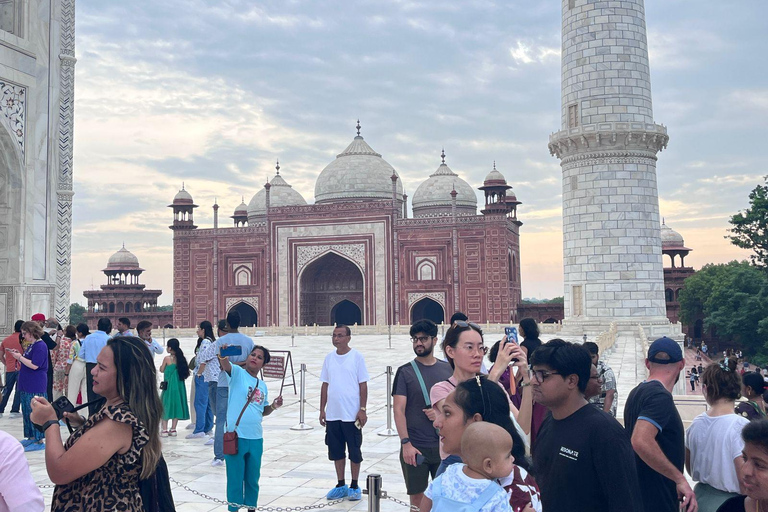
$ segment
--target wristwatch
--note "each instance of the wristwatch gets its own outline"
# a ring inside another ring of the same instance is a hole
[[[401,439],[401,445],[409,444],[410,443],[410,439],[407,437]]]
[[[360,410],[365,412],[367,411],[366,407],[360,407]]]

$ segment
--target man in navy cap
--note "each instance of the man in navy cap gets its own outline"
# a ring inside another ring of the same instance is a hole
[[[649,512],[677,512],[681,510],[697,512],[697,504],[695,496],[683,473],[685,452],[683,423],[674,403],[671,392],[686,364],[679,344],[666,336],[654,341],[650,346],[645,364],[649,371],[649,377],[632,390],[627,399],[624,414],[624,424],[631,438],[640,486],[643,491],[644,511]]]

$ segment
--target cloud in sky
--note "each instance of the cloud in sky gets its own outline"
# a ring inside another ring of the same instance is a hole
[[[143,280],[149,287],[164,289],[161,304],[172,300],[170,202],[183,181],[200,206],[194,217],[201,227],[212,225],[212,203],[217,197],[223,226],[243,197],[247,203],[272,174],[278,157],[286,180],[311,203],[317,174],[353,139],[355,121],[360,117],[367,142],[398,170],[409,194],[438,167],[441,147],[445,147],[450,167],[476,188],[496,162],[520,201],[523,295],[547,297],[562,295],[561,184],[559,163],[547,150],[548,135],[560,128],[560,2],[409,0],[345,3],[293,1],[201,0],[138,1],[77,3],[77,63],[75,119],[75,183],[72,298],[83,302],[82,291],[103,281],[100,269],[124,241],[147,270]],[[685,237],[696,265],[746,256],[723,240],[728,216],[746,206],[747,195],[765,173],[759,149],[768,124],[766,20],[745,10],[709,2],[693,11],[686,0],[646,1],[656,122],[669,126],[670,148],[659,155],[658,175],[662,216]]]

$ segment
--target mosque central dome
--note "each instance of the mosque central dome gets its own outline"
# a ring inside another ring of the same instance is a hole
[[[360,126],[358,121],[358,134],[349,146],[332,161],[320,174],[315,185],[315,202],[319,204],[339,202],[388,199],[392,199],[392,186],[391,175],[398,175],[394,168],[369,146],[360,135]],[[396,185],[396,198],[400,203],[403,199],[403,187],[399,178]]]
[[[139,269],[139,262],[137,257],[123,246],[123,247],[111,256],[108,260],[107,269]]]
[[[441,153],[442,163],[438,168],[427,180],[420,184],[413,196],[412,203],[414,217],[420,217],[450,215],[453,201],[451,193],[454,189],[457,193],[456,201],[457,215],[475,215],[477,207],[477,197],[472,187],[449,167],[445,162],[445,151]]]

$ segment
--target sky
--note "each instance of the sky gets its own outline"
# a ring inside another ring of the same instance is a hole
[[[560,129],[560,0],[358,0],[354,2],[325,1],[182,0],[114,2],[85,0],[77,2],[72,302],[86,303],[81,291],[104,284],[107,259],[123,244],[139,258],[146,287],[164,290],[158,304],[172,303],[172,214],[168,206],[183,183],[199,206],[194,217],[199,227],[212,227],[212,205],[217,198],[222,226],[244,197],[246,204],[272,174],[278,157],[283,177],[312,204],[316,177],[351,141],[359,118],[365,140],[397,170],[409,195],[438,167],[443,146],[449,166],[476,189],[495,163],[520,199],[522,296],[548,299],[562,294],[561,170],[547,148],[549,134]],[[748,257],[725,239],[729,216],[748,206],[748,193],[768,174],[761,163],[768,125],[768,22],[757,0],[734,3],[714,0],[645,0],[655,121],[669,127],[670,142],[657,164],[661,214],[693,250],[686,262],[694,267]]]

